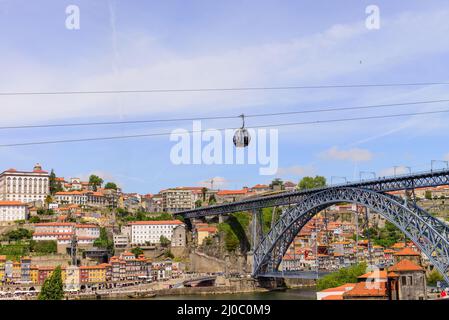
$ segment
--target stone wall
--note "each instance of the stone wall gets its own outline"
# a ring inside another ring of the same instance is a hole
[[[226,270],[225,264],[226,265],[225,261],[212,257],[208,256],[205,254],[197,252],[194,252],[190,254],[189,272],[190,271],[201,273],[216,272],[225,272]]]

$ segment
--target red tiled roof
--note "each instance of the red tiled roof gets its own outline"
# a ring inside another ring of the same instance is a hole
[[[347,283],[340,286],[332,288],[330,288],[320,291],[321,292],[332,292],[341,291],[345,291],[349,288],[352,288],[357,284],[353,283]]]
[[[414,250],[409,247],[406,247],[393,255],[398,256],[420,256],[420,254]]]
[[[386,283],[384,282],[377,282],[374,284],[366,282],[358,282],[354,287],[354,288],[344,293],[343,295],[349,297],[385,297],[387,293],[386,290]]]
[[[183,223],[179,220],[161,220],[157,221],[137,221],[131,222],[128,224],[133,225],[182,225]]]
[[[388,271],[398,271],[396,272],[405,271],[423,271],[424,269],[420,266],[407,259],[404,259],[392,266],[393,267],[388,268]]]
[[[218,197],[219,196],[226,195],[239,195],[248,193],[248,190],[246,189],[242,189],[244,190],[222,190],[217,192]]]
[[[34,227],[49,226],[75,226],[75,223],[71,223],[55,222],[49,222],[45,223],[39,223],[33,224],[36,226]]]
[[[19,201],[0,201],[0,206],[26,206],[26,204]]]
[[[343,300],[343,295],[331,295],[327,296],[321,299],[322,300]]]

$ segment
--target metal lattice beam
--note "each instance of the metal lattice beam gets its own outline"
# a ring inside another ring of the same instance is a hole
[[[232,203],[225,204],[206,207],[185,211],[178,213],[186,218],[195,218],[204,216],[225,214],[240,211],[251,211],[257,209],[269,207],[280,206],[291,204],[296,204],[301,202],[312,194],[335,188],[348,187],[366,189],[372,190],[378,192],[385,192],[426,187],[432,187],[449,184],[449,170],[439,170],[416,174],[405,175],[401,176],[375,179],[337,185],[321,188],[299,191],[285,192],[275,195],[254,198]]]
[[[397,197],[369,190],[352,187],[327,188],[319,192],[312,193],[295,206],[287,210],[271,230],[262,240],[255,250],[254,255],[254,265],[253,276],[269,273],[276,272],[288,247],[301,229],[315,214],[334,204],[344,202],[354,203],[368,207],[382,215],[404,233],[417,245],[444,277],[449,282],[449,228],[440,221],[436,219],[414,204],[408,203]]]

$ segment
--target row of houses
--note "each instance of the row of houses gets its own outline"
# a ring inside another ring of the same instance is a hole
[[[93,224],[84,224],[65,222],[49,222],[47,223],[38,223],[34,224],[33,240],[37,241],[52,240],[56,241],[58,245],[69,245],[74,237],[76,238],[78,245],[92,245],[95,240],[100,237],[100,226]]]
[[[317,300],[427,300],[427,294],[425,270],[421,265],[420,254],[416,251],[408,247],[394,254],[394,264],[389,267],[374,269],[358,277],[357,283],[347,283],[336,287],[323,290],[317,293]]]
[[[181,264],[172,262],[171,260],[157,262],[153,262],[141,255],[137,257],[133,254],[129,252],[124,252],[119,256],[114,256],[110,258],[109,262],[90,266],[61,266],[63,284],[64,283],[67,290],[77,290],[87,285],[100,284],[104,285],[114,283],[134,281],[157,281],[169,279],[173,277],[179,277],[181,273]],[[18,261],[6,260],[6,256],[0,256],[0,278],[1,284],[19,284],[42,285],[47,278],[55,271],[55,266],[39,266],[31,265],[31,257],[23,257]]]

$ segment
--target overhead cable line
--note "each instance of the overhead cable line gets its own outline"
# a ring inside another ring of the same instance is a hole
[[[276,124],[258,125],[249,127],[254,129],[261,128],[270,128],[290,126],[300,125],[319,124],[341,122],[364,120],[380,119],[410,116],[449,113],[449,108],[444,110],[432,111],[411,113],[407,113],[386,115],[372,116],[336,119],[322,120],[300,122],[280,123]],[[82,138],[78,139],[56,140],[41,141],[18,143],[4,144],[0,144],[0,147],[11,147],[22,146],[39,145],[63,143],[84,142],[95,141],[114,140],[121,139],[138,138],[170,135],[172,132],[161,132],[157,133],[130,135],[114,136],[104,137]],[[207,129],[192,131],[186,131],[185,134],[200,133],[215,130],[221,131],[228,130],[234,130],[239,128],[219,128],[217,129]]]
[[[410,83],[388,83],[366,84],[353,84],[331,85],[315,85],[293,86],[282,86],[248,87],[207,88],[164,89],[147,89],[125,90],[100,90],[78,91],[28,91],[6,92],[0,92],[0,96],[38,95],[72,95],[95,94],[122,94],[145,93],[171,93],[194,92],[209,92],[232,91],[263,91],[286,90],[318,89],[358,88],[381,87],[397,87],[426,86],[449,85],[449,82],[412,82]]]
[[[238,118],[242,115],[236,115],[234,116],[221,116],[199,117],[179,118],[157,119],[136,120],[120,121],[98,122],[71,123],[61,124],[24,125],[8,126],[0,126],[0,130],[13,129],[24,129],[43,128],[64,127],[87,126],[115,125],[130,124],[134,124],[172,122],[178,122],[200,120],[217,120]],[[244,115],[248,118],[278,116],[287,115],[316,113],[355,110],[360,110],[381,108],[425,104],[431,104],[449,102],[449,99],[442,99],[440,100],[436,100],[418,101],[398,103],[383,104],[347,107],[333,107],[305,110],[290,111],[274,113],[263,113]]]

